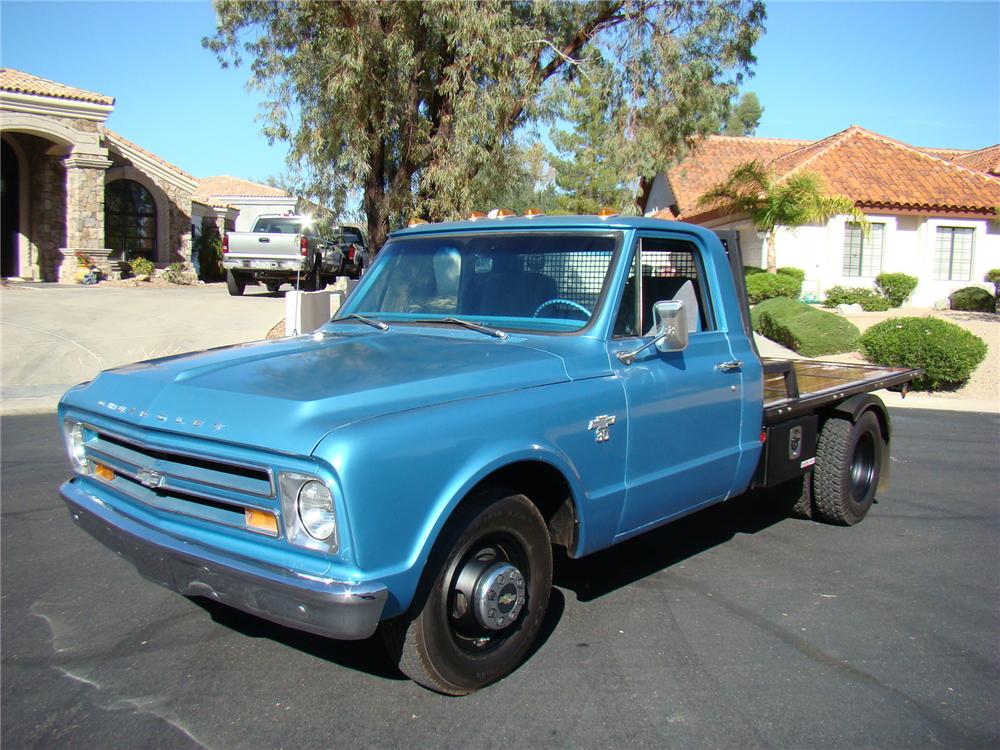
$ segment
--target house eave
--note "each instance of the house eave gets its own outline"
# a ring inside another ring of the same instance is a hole
[[[7,111],[37,115],[62,117],[100,122],[104,122],[114,109],[113,105],[47,96],[26,94],[7,91],[1,91],[0,96],[0,108]]]

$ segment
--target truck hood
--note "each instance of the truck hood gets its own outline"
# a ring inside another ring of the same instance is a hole
[[[307,456],[326,433],[352,422],[441,403],[569,380],[561,358],[512,340],[503,342],[455,331],[423,333],[411,329],[398,332],[325,332],[292,338],[252,343],[149,361],[105,371],[88,384],[71,389],[64,397],[64,405],[111,416],[128,423],[179,434],[198,436]]]

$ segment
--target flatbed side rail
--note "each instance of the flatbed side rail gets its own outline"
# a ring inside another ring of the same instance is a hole
[[[766,358],[762,360],[764,368],[764,423],[770,424],[813,411],[838,402],[854,395],[884,389],[899,391],[905,396],[913,379],[921,375],[921,370],[909,368],[892,368],[875,365],[840,363],[806,360],[783,360]]]

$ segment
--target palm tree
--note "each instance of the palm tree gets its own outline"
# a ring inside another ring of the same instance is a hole
[[[751,161],[736,166],[726,180],[712,187],[699,198],[698,207],[711,207],[725,214],[741,213],[749,215],[758,231],[766,233],[767,245],[767,270],[772,273],[776,270],[775,235],[778,226],[796,227],[812,223],[824,223],[834,216],[845,214],[860,225],[865,236],[870,232],[870,224],[865,216],[848,196],[827,194],[823,177],[817,173],[806,171],[796,172],[780,180],[762,161]]]

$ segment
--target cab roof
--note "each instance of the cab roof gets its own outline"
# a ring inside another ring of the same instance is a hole
[[[466,232],[472,231],[479,232],[493,231],[573,229],[652,230],[671,230],[715,236],[710,231],[693,224],[653,218],[630,216],[614,216],[603,218],[593,215],[554,215],[530,217],[483,218],[472,221],[468,220],[449,222],[427,223],[395,231],[390,234],[391,238],[404,237],[461,231]]]

